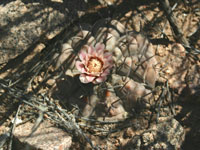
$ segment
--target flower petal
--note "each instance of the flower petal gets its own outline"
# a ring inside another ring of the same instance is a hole
[[[90,55],[94,55],[95,51],[96,50],[92,47],[94,46],[89,46],[88,49],[88,54]]]
[[[81,50],[79,56],[80,60],[85,62],[86,61],[87,53],[83,50]]]
[[[87,76],[86,74],[86,80],[87,78],[88,82],[92,82],[95,78],[94,76]]]
[[[88,74],[90,76],[100,76],[101,72],[88,72],[90,73],[86,72],[86,74]]]
[[[87,79],[85,74],[81,74],[79,77],[80,81],[83,83],[89,83],[89,81]]]
[[[75,63],[77,70],[78,68],[78,72],[79,70],[82,74],[84,72],[82,72],[84,68],[84,64],[81,62],[80,61],[76,61],[76,65]]]
[[[76,66],[77,68],[81,73],[79,77],[81,82],[84,83],[88,83],[93,82],[91,83],[97,84],[103,82],[107,79],[108,74],[109,74],[111,69],[113,66],[113,58],[112,53],[106,50],[105,49],[105,45],[100,43],[96,43],[95,47],[87,45],[84,46],[81,50],[79,54],[79,60],[76,62]],[[94,66],[93,67],[95,68],[91,68],[92,66],[88,63],[98,63],[93,60],[95,60],[101,62],[101,68],[98,68],[100,69],[96,71],[95,69],[99,69]]]

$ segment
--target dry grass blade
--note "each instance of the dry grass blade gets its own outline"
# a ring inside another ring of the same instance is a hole
[[[34,127],[33,125],[32,130],[29,136],[27,136],[27,138],[31,136],[32,136],[32,135],[37,129],[43,120],[43,115],[44,117],[43,112],[39,112],[39,115],[35,122]]]

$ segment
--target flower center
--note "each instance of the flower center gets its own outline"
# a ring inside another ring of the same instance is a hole
[[[90,61],[89,59],[87,67],[89,72],[95,72],[93,73],[101,72],[102,66],[103,68],[103,63],[100,59],[96,58],[90,58]]]

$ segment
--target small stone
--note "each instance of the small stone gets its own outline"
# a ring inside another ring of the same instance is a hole
[[[22,121],[20,118],[16,118],[16,121],[15,118],[13,118],[11,122],[16,124],[17,125],[23,122]]]
[[[127,137],[128,138],[133,137],[135,133],[134,132],[132,128],[131,127],[127,128],[124,134],[125,139]]]
[[[56,81],[54,80],[56,79],[50,79],[47,81],[47,85],[52,86],[54,85]]]
[[[181,57],[185,57],[186,55],[186,51],[184,47],[180,44],[178,43],[176,43],[172,45],[172,49],[174,54],[180,57],[181,55]]]

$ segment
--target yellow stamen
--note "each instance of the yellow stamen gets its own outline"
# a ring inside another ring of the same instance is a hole
[[[88,62],[88,63],[87,67],[89,72],[97,73],[102,71],[101,70],[103,66],[103,64],[101,60],[97,58],[91,58]]]

